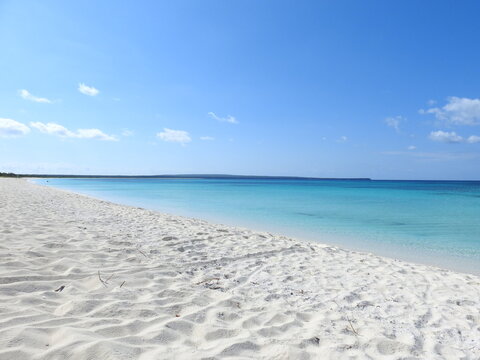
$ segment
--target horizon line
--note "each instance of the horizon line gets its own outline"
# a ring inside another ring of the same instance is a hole
[[[380,181],[452,181],[459,182],[463,181],[470,182],[478,182],[480,179],[469,180],[461,179],[388,179],[378,179],[366,177],[320,177],[279,175],[253,175],[221,174],[167,174],[145,175],[138,174],[134,175],[127,175],[119,174],[115,175],[95,174],[38,174],[24,173],[20,174],[0,172],[0,177],[7,175],[11,177],[64,178],[150,178],[191,179],[214,178],[246,178],[269,179],[323,180],[327,180]]]

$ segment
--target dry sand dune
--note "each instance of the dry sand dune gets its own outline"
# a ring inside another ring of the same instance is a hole
[[[292,239],[114,204],[67,192],[39,186],[17,179],[0,179],[0,359],[248,359],[480,359],[480,277],[419,265]]]

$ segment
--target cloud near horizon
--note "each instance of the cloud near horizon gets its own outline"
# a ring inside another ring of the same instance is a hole
[[[31,127],[35,128],[41,132],[46,134],[55,135],[64,138],[94,139],[98,140],[111,141],[118,141],[118,139],[114,136],[106,134],[100,130],[95,128],[87,129],[79,129],[75,132],[72,131],[59,124],[53,123],[31,122],[30,125]]]
[[[17,137],[25,135],[30,132],[30,128],[26,125],[12,119],[2,118],[0,118],[0,137]]]
[[[98,95],[100,91],[94,87],[92,87],[88,86],[83,83],[80,83],[77,90],[83,94],[90,96],[94,96]]]
[[[437,162],[445,161],[449,161],[468,160],[480,158],[480,154],[476,153],[460,153],[438,152],[427,152],[405,151],[388,151],[381,154],[392,156],[406,156],[414,158],[418,160],[425,161],[439,161]]]
[[[205,141],[211,141],[215,140],[215,138],[210,136],[204,136],[200,137],[200,140]]]
[[[163,132],[159,132],[155,135],[162,140],[168,142],[174,142],[179,143],[182,145],[184,145],[190,142],[191,142],[191,138],[188,132],[187,131],[170,129],[169,128],[165,128],[164,127]]]
[[[34,102],[41,103],[52,103],[52,101],[47,98],[44,98],[35,96],[25,89],[22,89],[18,91],[20,96],[24,99],[27,100]]]
[[[228,117],[223,117],[223,118],[218,116],[213,112],[208,112],[208,114],[211,118],[220,122],[225,122],[233,124],[239,124],[238,120],[234,117],[230,115],[226,116]]]
[[[449,97],[447,100],[447,104],[440,108],[438,107],[432,108],[425,110],[421,109],[420,114],[434,114],[437,119],[453,125],[467,125],[471,126],[480,124],[480,99],[476,99],[453,97]]]

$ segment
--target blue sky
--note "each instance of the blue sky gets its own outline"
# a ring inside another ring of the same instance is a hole
[[[213,173],[334,177],[370,177],[380,179],[480,179],[480,34],[478,1],[283,1],[29,1],[0,1],[0,170],[22,173],[132,174]]]

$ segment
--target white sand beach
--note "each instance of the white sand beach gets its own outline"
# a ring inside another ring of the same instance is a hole
[[[278,236],[120,205],[30,183],[20,179],[0,179],[0,359],[280,359],[480,359],[480,277]]]

